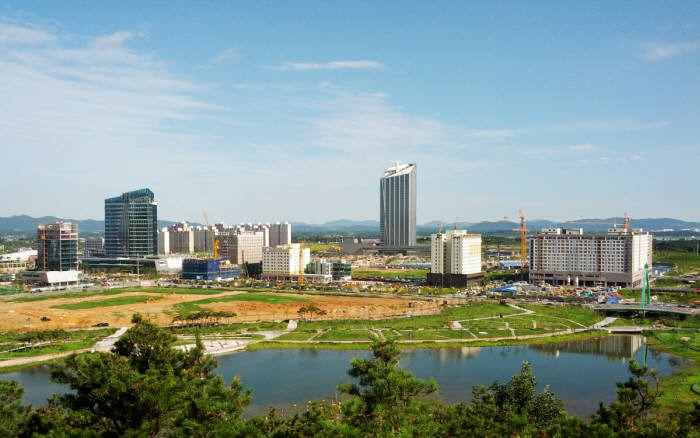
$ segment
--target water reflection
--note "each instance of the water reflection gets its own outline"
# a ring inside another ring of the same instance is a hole
[[[400,365],[423,379],[434,377],[440,387],[440,398],[447,403],[469,402],[474,384],[487,386],[496,381],[504,382],[519,372],[524,361],[530,362],[540,390],[547,386],[561,399],[570,413],[586,417],[596,410],[599,402],[609,403],[616,398],[615,383],[629,379],[626,361],[633,357],[639,362],[658,370],[660,376],[668,375],[685,361],[666,354],[647,349],[641,335],[613,335],[600,338],[536,346],[455,347],[448,348],[404,350]],[[219,371],[228,383],[238,374],[245,386],[253,390],[252,401],[245,415],[265,414],[269,405],[275,405],[281,412],[288,413],[301,410],[308,400],[327,399],[334,396],[338,383],[351,381],[347,374],[352,357],[369,357],[368,350],[333,351],[329,350],[298,349],[294,350],[259,350],[218,357]],[[36,367],[13,373],[0,375],[1,379],[17,379],[27,390],[24,400],[41,406],[53,392],[66,391],[65,387],[51,382],[48,367]]]
[[[591,339],[573,340],[555,344],[533,345],[529,347],[545,355],[559,356],[560,352],[602,355],[611,360],[625,360],[634,357],[644,344],[644,337],[641,335],[612,335],[603,337]]]

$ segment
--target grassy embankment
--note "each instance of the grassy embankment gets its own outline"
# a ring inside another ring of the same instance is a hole
[[[309,299],[271,294],[253,293],[242,293],[244,294],[231,295],[220,297],[216,297],[175,304],[174,308],[179,317],[185,317],[192,313],[206,310],[199,305],[204,304],[237,301],[250,301],[274,304],[283,304],[293,302],[309,302]]]
[[[674,268],[668,271],[665,275],[674,276],[689,274],[700,274],[700,256],[692,252],[682,251],[654,251],[654,261],[657,262],[673,264]]]
[[[524,306],[537,313],[516,315],[523,312],[514,308],[491,302],[462,306],[448,307],[441,314],[379,320],[361,320],[301,321],[296,330],[252,348],[292,348],[291,345],[301,346],[314,345],[323,341],[355,341],[365,343],[374,337],[381,337],[399,340],[425,340],[426,344],[416,344],[423,346],[434,341],[445,341],[454,340],[458,345],[460,340],[469,341],[469,345],[476,345],[482,343],[478,339],[502,337],[541,335],[589,326],[603,318],[586,308],[575,306],[552,307],[544,306]],[[291,347],[285,347],[285,341],[313,341],[313,344],[286,343]],[[448,328],[453,321],[459,321],[461,328]],[[442,342],[438,343],[432,342],[433,346],[447,346]],[[321,347],[334,344],[320,343]]]
[[[109,328],[104,329],[75,331],[53,330],[23,333],[11,332],[0,333],[0,360],[4,360],[73,351],[91,347],[98,340],[115,332],[117,329]]]
[[[696,327],[679,329],[668,331],[657,331],[647,333],[647,344],[653,348],[690,360],[690,364],[670,376],[663,378],[660,383],[661,397],[660,395],[658,410],[664,415],[675,411],[691,409],[693,402],[700,402],[700,395],[691,391],[691,386],[697,383],[700,387],[700,317],[696,317],[691,321],[686,322],[687,325],[692,325]]]
[[[607,335],[607,332],[602,330],[594,330],[579,333],[527,339],[508,339],[497,341],[491,341],[479,340],[468,342],[433,342],[429,341],[416,343],[398,343],[399,348],[403,349],[426,348],[471,347],[505,346],[524,345],[536,345],[551,344],[573,340],[590,339]],[[360,350],[364,350],[368,349],[369,341],[359,341],[351,343],[338,343],[326,342],[304,343],[277,341],[267,341],[251,344],[246,349],[251,351],[265,349],[301,349]]]
[[[51,306],[50,308],[72,310],[80,310],[104,307],[116,306],[139,303],[145,303],[151,301],[163,299],[163,296],[139,295],[127,295],[129,296],[118,297],[97,301],[87,301],[63,304]]]

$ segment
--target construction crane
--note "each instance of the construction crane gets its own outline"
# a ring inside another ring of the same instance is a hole
[[[622,221],[621,225],[627,232],[630,228],[630,220],[629,216],[626,212],[623,216],[612,217],[613,222],[599,221],[574,221],[568,222],[565,224],[588,225],[613,225],[613,228],[616,229],[618,228],[618,221]]]
[[[42,230],[41,238],[42,242],[43,264],[42,269],[43,271],[47,271],[49,270],[47,266],[47,256],[46,235],[46,231],[45,226]]]
[[[213,252],[213,258],[216,259],[218,258],[218,252],[220,243],[218,239],[216,239],[212,228],[209,223],[206,213],[204,212],[203,214],[205,221],[206,226],[209,233],[212,244]]]
[[[304,285],[304,273],[303,258],[304,240],[301,240],[300,243],[299,264],[299,284],[300,286]]]
[[[521,252],[520,256],[521,260],[521,268],[524,269],[526,264],[527,256],[527,234],[529,231],[526,227],[526,223],[523,211],[519,209],[520,227],[512,230],[513,231],[519,231],[521,234]],[[509,219],[508,217],[504,217],[505,220]]]

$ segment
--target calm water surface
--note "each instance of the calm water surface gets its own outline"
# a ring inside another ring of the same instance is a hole
[[[668,375],[684,363],[681,359],[649,349],[644,344],[644,338],[639,335],[612,335],[601,338],[535,346],[483,347],[466,347],[405,350],[400,364],[423,379],[434,377],[440,387],[442,399],[448,403],[471,400],[472,385],[488,385],[496,381],[504,382],[519,371],[524,361],[530,362],[541,390],[547,385],[562,400],[570,413],[587,417],[594,412],[600,402],[608,403],[615,399],[615,383],[629,378],[627,367],[630,357],[657,370],[662,377]],[[283,412],[298,411],[308,400],[318,400],[334,396],[336,384],[350,380],[346,373],[351,359],[358,356],[369,357],[369,352],[360,350],[344,351],[296,349],[292,350],[259,350],[218,357],[219,370],[228,383],[239,374],[244,385],[253,391],[252,401],[245,414],[250,415],[265,413],[271,404]],[[44,365],[16,372],[0,375],[1,379],[17,379],[25,389],[25,401],[43,406],[50,393],[66,391],[66,387],[50,382],[50,369]]]

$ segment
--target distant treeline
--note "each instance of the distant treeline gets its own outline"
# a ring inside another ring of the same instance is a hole
[[[696,253],[700,244],[700,240],[654,240],[654,250],[663,251],[679,251]]]

